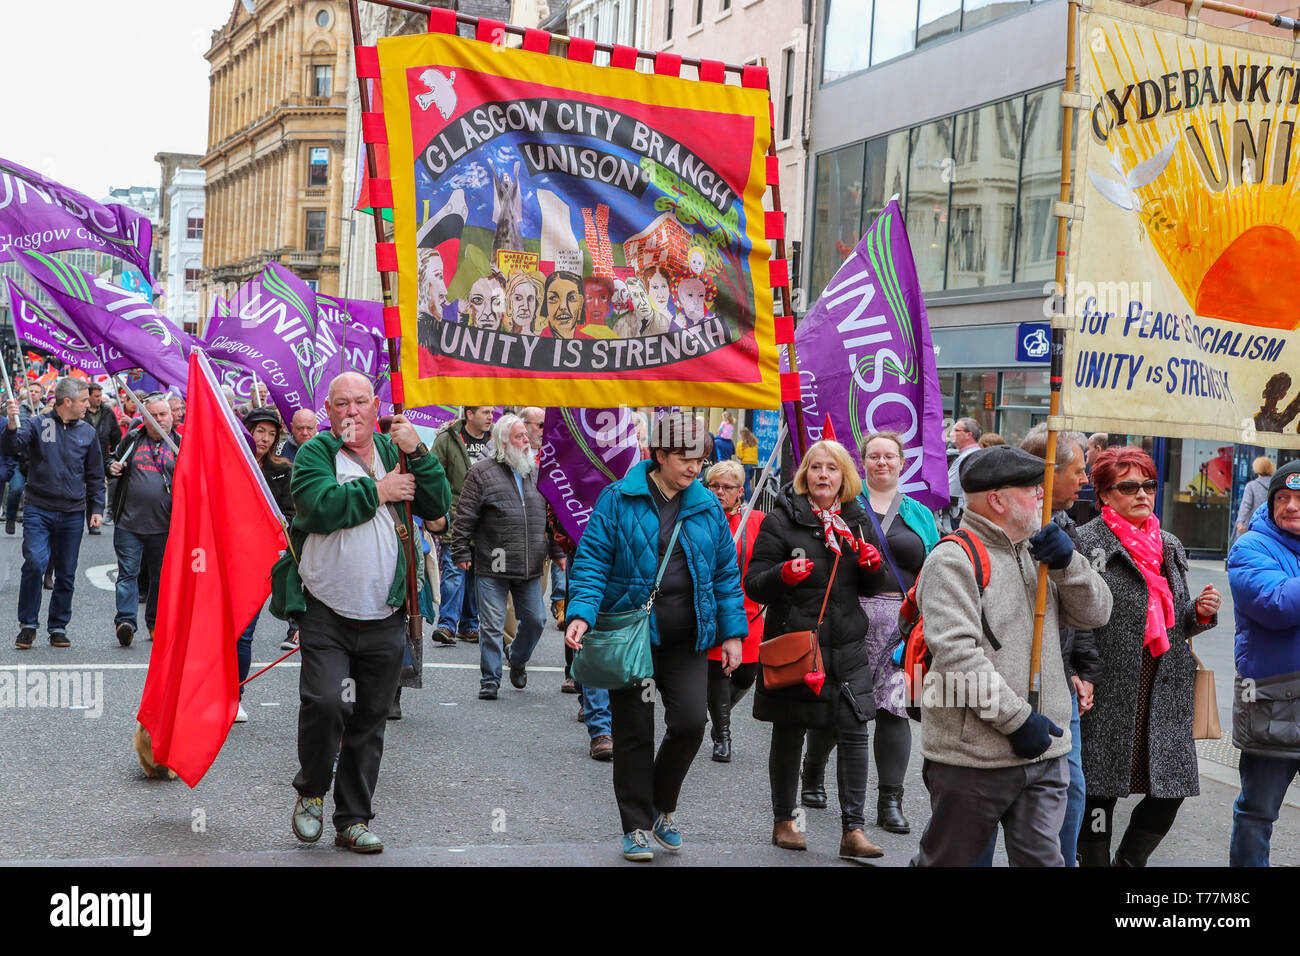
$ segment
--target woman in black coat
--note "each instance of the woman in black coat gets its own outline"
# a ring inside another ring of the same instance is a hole
[[[806,850],[806,841],[794,824],[803,741],[807,728],[833,728],[838,740],[837,780],[844,830],[839,855],[854,860],[883,856],[883,851],[868,840],[864,833],[869,739],[867,724],[874,716],[873,684],[866,643],[867,622],[858,599],[869,592],[871,576],[880,572],[881,556],[865,539],[865,516],[856,500],[862,486],[855,464],[843,446],[831,440],[815,443],[804,457],[791,485],[786,486],[760,528],[744,583],[746,594],[768,606],[763,641],[794,631],[817,629],[819,614],[825,599],[825,614],[818,633],[823,661],[824,682],[818,688],[816,679],[778,691],[765,687],[760,669],[754,708],[754,718],[774,724],[768,765],[775,822],[772,842],[784,848]]]
[[[1078,838],[1079,863],[1085,866],[1143,866],[1172,826],[1184,798],[1199,794],[1197,759],[1193,736],[1195,664],[1186,639],[1216,626],[1220,594],[1208,584],[1197,597],[1188,591],[1186,551],[1175,536],[1161,529],[1151,507],[1157,487],[1156,467],[1145,451],[1130,447],[1111,447],[1094,460],[1092,475],[1102,513],[1078,530],[1077,549],[1094,563],[1113,595],[1113,612],[1107,624],[1094,631],[1100,663],[1094,706],[1081,716],[1082,758],[1086,790],[1084,824]],[[1114,812],[1118,798],[1142,794],[1112,862],[1110,852]]]

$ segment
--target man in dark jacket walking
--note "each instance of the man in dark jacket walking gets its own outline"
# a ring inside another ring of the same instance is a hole
[[[1235,648],[1236,677],[1233,698],[1233,743],[1242,750],[1239,761],[1241,791],[1234,805],[1229,862],[1231,866],[1268,866],[1272,827],[1290,783],[1300,770],[1300,716],[1295,703],[1300,694],[1300,464],[1297,460],[1278,470],[1270,481],[1267,500],[1254,513],[1248,531],[1239,538],[1231,550],[1228,562],[1236,625]]]
[[[83,420],[89,401],[86,383],[67,376],[56,384],[54,410],[32,417],[18,427],[19,405],[12,400],[6,405],[7,424],[0,442],[0,452],[13,456],[24,453],[28,461],[27,503],[24,516],[23,557],[18,609],[20,632],[14,644],[19,649],[30,649],[38,629],[43,577],[47,566],[52,566],[56,576],[47,619],[50,643],[56,647],[70,647],[66,632],[71,615],[71,604],[85,512],[89,504],[91,528],[102,526],[105,498],[104,473],[100,442],[96,431]]]
[[[102,386],[91,381],[88,385],[89,402],[85,419],[95,430],[100,440],[102,458],[106,463],[112,456],[115,448],[122,437],[122,433],[112,409],[103,405],[103,393]],[[97,535],[102,533],[100,526],[90,526],[91,513],[88,506],[86,519],[90,534]]]
[[[123,441],[121,459],[109,462],[108,471],[115,479],[111,508],[114,524],[114,550],[119,564],[115,592],[116,602],[115,629],[120,646],[130,646],[137,628],[139,587],[142,559],[146,559],[148,590],[145,619],[151,637],[156,620],[159,580],[170,521],[172,502],[172,479],[177,458],[164,438],[172,431],[171,409],[166,395],[156,394],[145,399],[143,404],[153,421],[146,418],[143,426],[128,432]]]
[[[454,531],[457,504],[471,466],[485,456],[494,414],[492,406],[466,406],[462,417],[441,428],[435,437],[431,451],[440,463],[450,486],[452,503],[444,543],[449,542]],[[444,644],[453,643],[456,638],[471,643],[477,643],[479,621],[474,571],[458,568],[452,559],[450,547],[443,547],[441,551],[440,572],[441,603],[438,625],[432,637]]]
[[[512,597],[519,628],[509,650],[510,681],[521,691],[527,683],[526,665],[545,626],[542,574],[547,553],[562,566],[565,557],[547,530],[546,502],[537,487],[537,469],[525,422],[515,415],[504,415],[493,428],[494,453],[471,466],[463,486],[451,541],[452,560],[462,572],[473,569],[482,624],[480,636],[481,699],[496,699],[502,675],[502,657],[507,597]]]

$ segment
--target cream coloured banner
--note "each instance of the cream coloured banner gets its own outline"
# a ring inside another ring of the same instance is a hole
[[[1077,428],[1242,442],[1273,447],[1300,447],[1300,305],[1295,297],[1300,265],[1300,145],[1294,136],[1300,112],[1300,63],[1291,57],[1292,43],[1200,25],[1195,37],[1187,36],[1187,20],[1107,0],[1096,0],[1079,21],[1079,86],[1088,108],[1077,112],[1074,202],[1084,207],[1084,218],[1071,224],[1066,295],[1068,329],[1061,413]]]

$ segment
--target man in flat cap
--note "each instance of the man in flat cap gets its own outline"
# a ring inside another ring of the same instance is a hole
[[[1043,460],[1017,447],[1001,445],[975,451],[961,464],[960,479],[968,504],[962,530],[970,535],[971,551],[988,561],[989,583],[981,588],[972,559],[963,544],[946,537],[929,555],[917,581],[917,598],[932,659],[921,696],[923,777],[930,794],[932,814],[921,841],[915,865],[971,866],[1002,824],[1011,865],[1063,866],[1059,835],[1066,808],[1071,699],[1057,635],[1057,627],[1092,628],[1106,623],[1113,603],[1109,589],[1057,524],[1041,527]],[[1037,578],[1036,560],[1049,567],[1038,712],[1027,702]]]

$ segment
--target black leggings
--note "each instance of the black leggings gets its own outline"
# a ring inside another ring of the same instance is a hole
[[[911,728],[909,719],[895,716],[882,709],[878,709],[875,716],[876,732],[873,748],[876,761],[879,787],[902,786],[910,756]],[[824,781],[825,768],[831,752],[836,747],[836,735],[831,729],[809,729],[807,736],[807,755],[808,775],[810,782]]]
[[[732,685],[733,693],[741,693],[749,690],[756,680],[759,666],[758,662],[738,665],[736,669],[729,675],[724,674],[721,662],[710,659],[708,663],[708,677],[709,681],[722,680],[729,680]]]
[[[1129,826],[1162,837],[1170,831],[1184,798],[1158,798],[1147,795],[1135,806],[1131,816]],[[1078,838],[1079,842],[1110,842],[1114,824],[1114,812],[1117,802],[1116,797],[1099,797],[1088,795],[1085,799],[1085,810],[1083,824]]]

